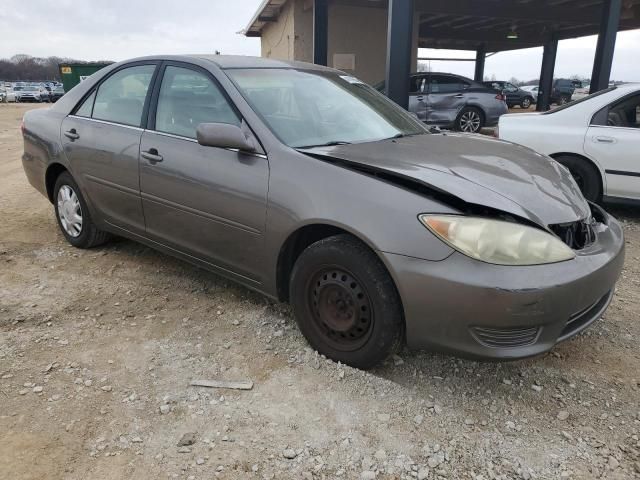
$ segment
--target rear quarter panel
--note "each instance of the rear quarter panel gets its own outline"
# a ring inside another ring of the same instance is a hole
[[[53,163],[59,163],[68,168],[67,161],[60,140],[60,125],[65,115],[48,108],[46,109],[36,109],[26,112],[24,119],[24,152],[22,157],[23,167],[28,180],[32,186],[46,196],[45,174],[48,166]]]

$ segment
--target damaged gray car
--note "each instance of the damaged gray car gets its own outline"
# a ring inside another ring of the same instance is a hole
[[[590,326],[608,307],[624,261],[623,231],[617,221],[597,205],[587,203],[568,171],[556,162],[522,147],[484,136],[431,132],[422,123],[355,77],[325,67],[257,58],[225,56],[165,56],[142,58],[110,65],[77,86],[50,108],[26,112],[22,127],[24,139],[23,166],[30,183],[52,202],[60,230],[69,243],[80,248],[95,247],[115,235],[132,239],[217,273],[292,306],[298,326],[313,348],[333,359],[361,368],[370,368],[404,345],[487,359],[515,359],[539,354]]]

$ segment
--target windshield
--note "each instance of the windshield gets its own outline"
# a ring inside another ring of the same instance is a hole
[[[369,86],[352,77],[329,72],[287,69],[232,69],[227,72],[248,102],[277,137],[288,146],[299,148],[348,143],[361,143],[402,136],[428,133],[426,127],[405,111]]]

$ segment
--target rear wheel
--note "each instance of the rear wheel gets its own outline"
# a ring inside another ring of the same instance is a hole
[[[457,130],[468,133],[478,133],[484,125],[484,115],[480,110],[474,107],[465,107],[457,117],[455,125]]]
[[[594,165],[585,159],[568,155],[563,155],[555,158],[557,161],[568,169],[586,199],[593,202],[600,202],[602,195],[602,184],[599,173]]]
[[[337,235],[317,242],[305,249],[296,262],[290,279],[290,298],[298,326],[313,348],[330,358],[358,368],[371,368],[399,349],[404,339],[404,322],[401,302],[392,279],[379,259],[368,247],[349,235]]]
[[[110,238],[109,234],[98,229],[93,222],[86,203],[76,182],[68,172],[63,172],[58,176],[54,188],[54,207],[58,224],[62,233],[70,244],[79,248],[90,248],[104,243]]]

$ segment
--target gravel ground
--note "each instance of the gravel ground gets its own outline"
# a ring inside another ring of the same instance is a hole
[[[18,127],[23,111],[34,106],[0,104],[0,478],[13,479],[174,479],[480,479],[640,478],[640,356],[639,352],[640,210],[611,209],[623,221],[627,240],[627,262],[612,305],[604,317],[584,334],[555,348],[549,355],[514,363],[482,363],[422,352],[405,352],[372,372],[363,372],[323,359],[310,350],[296,328],[289,309],[223,279],[129,241],[121,240],[93,250],[77,250],[67,245],[56,227],[50,203],[27,184],[20,162],[22,147]],[[253,380],[252,390],[224,390],[189,386],[192,379]]]

